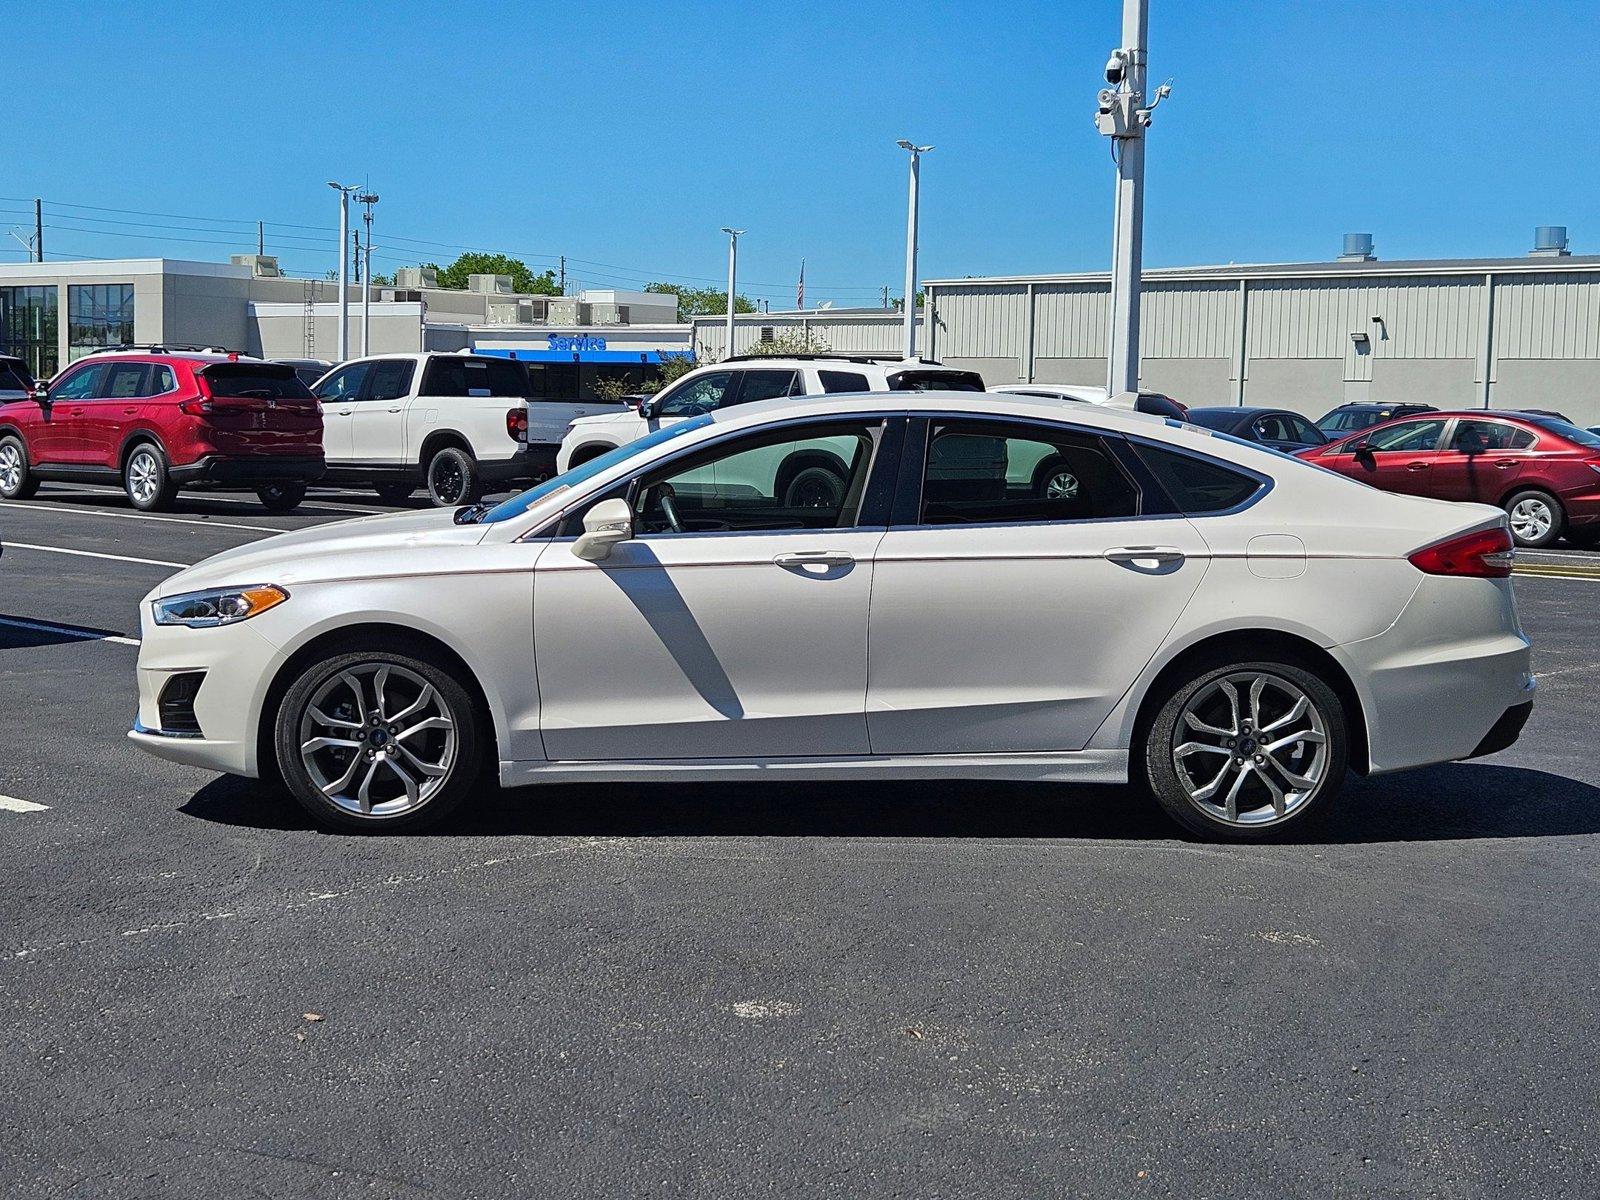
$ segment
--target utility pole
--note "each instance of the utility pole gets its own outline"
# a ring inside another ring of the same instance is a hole
[[[904,308],[904,359],[911,360],[916,358],[915,296],[918,244],[919,200],[919,171],[921,155],[932,150],[934,146],[919,146],[906,139],[900,139],[896,144],[910,153]]]
[[[1117,168],[1111,284],[1107,393],[1111,396],[1137,393],[1139,386],[1139,356],[1145,138],[1153,110],[1170,92],[1170,84],[1159,87],[1153,102],[1146,106],[1148,0],[1123,0],[1122,46],[1113,51],[1105,66],[1105,79],[1110,86],[1101,90],[1096,120],[1100,133],[1113,139],[1113,154]]]
[[[258,248],[257,252],[258,256],[264,256],[264,222],[258,219]]]
[[[731,357],[734,353],[737,244],[737,238],[747,231],[734,229],[730,227],[722,227],[722,231],[729,235],[729,257],[726,324],[726,345],[724,358]]]
[[[564,296],[566,293],[566,282],[565,255],[559,257],[559,293]]]
[[[34,251],[35,261],[42,263],[44,259],[44,252],[42,212],[42,199],[36,198],[34,202],[35,227],[34,242]]]
[[[362,335],[361,352],[364,358],[370,353],[370,302],[371,280],[372,228],[372,207],[380,200],[377,194],[368,192],[360,194],[355,199],[365,207],[363,220],[366,233],[364,256],[361,273],[362,287]]]
[[[339,362],[346,361],[349,353],[348,332],[349,310],[348,284],[349,260],[347,248],[350,243],[349,216],[349,196],[358,190],[357,185],[346,185],[329,181],[328,185],[340,193],[338,296],[337,356]]]
[[[890,307],[889,300],[890,289],[888,285],[884,285],[882,289],[882,308],[887,311]]]

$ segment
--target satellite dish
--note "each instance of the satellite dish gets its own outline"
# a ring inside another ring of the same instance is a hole
[[[818,311],[827,310],[833,307],[833,301],[828,301],[821,303],[818,307]]]

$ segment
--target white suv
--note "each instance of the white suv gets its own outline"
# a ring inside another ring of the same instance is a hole
[[[488,484],[526,483],[548,474],[553,466],[553,447],[530,447],[527,440],[529,380],[525,365],[506,358],[454,353],[427,352],[371,356],[342,364],[321,378],[312,389],[324,409],[325,482],[374,486],[382,500],[396,504],[424,485],[436,505],[449,506],[473,503]]]
[[[763,356],[735,356],[690,372],[659,393],[622,412],[581,418],[572,422],[557,454],[556,471],[560,473],[663,427],[685,419],[740,404],[789,396],[896,391],[984,391],[983,378],[974,372],[947,368],[926,360],[821,354],[789,357]]]

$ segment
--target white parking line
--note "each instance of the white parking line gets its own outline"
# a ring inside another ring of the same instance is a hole
[[[0,810],[23,813],[48,810],[48,806],[3,795],[0,795]]]
[[[192,564],[71,549],[8,541],[0,542],[3,551],[22,550],[59,554],[174,568],[186,568]]]
[[[54,507],[13,501],[0,501],[0,506],[18,508],[28,511],[64,515],[109,517],[191,525],[203,527],[233,529],[272,534],[291,532],[284,528],[248,525],[191,518],[172,517],[141,513]]]
[[[52,623],[32,621],[20,618],[0,617],[1,625],[66,636],[82,640],[99,640],[137,647],[142,644],[139,639],[113,634],[104,634],[76,627],[57,625]]]

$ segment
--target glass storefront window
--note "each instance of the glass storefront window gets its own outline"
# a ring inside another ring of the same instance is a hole
[[[132,344],[134,339],[134,287],[130,284],[69,285],[69,361],[73,361],[94,350],[112,346]]]
[[[22,358],[37,379],[48,380],[59,370],[57,287],[51,286],[0,287],[0,353]]]

